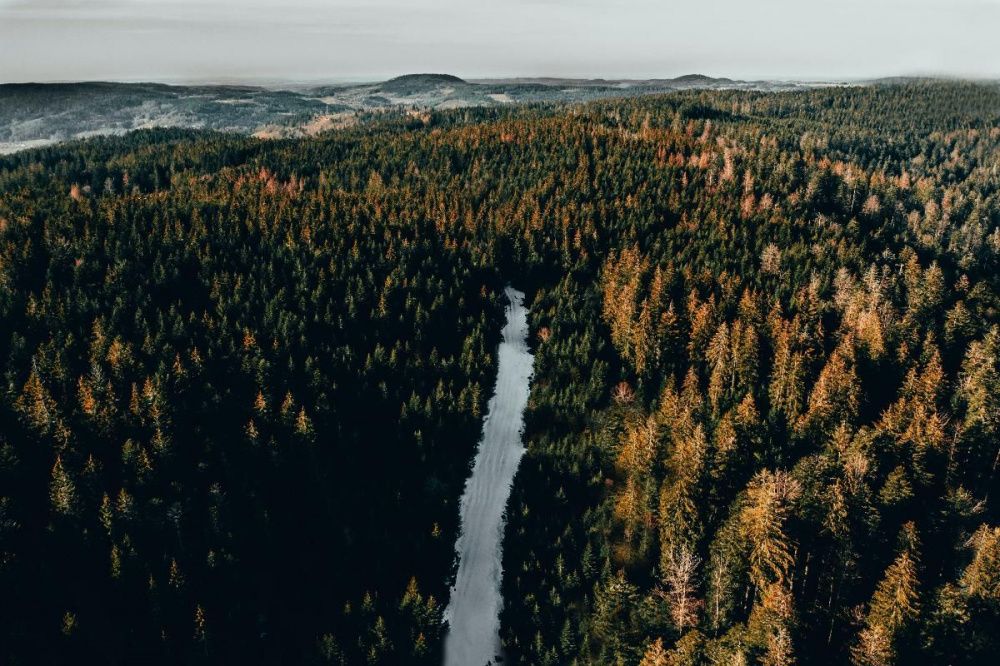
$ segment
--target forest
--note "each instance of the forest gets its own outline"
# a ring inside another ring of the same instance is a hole
[[[527,292],[535,364],[524,434],[525,454],[508,504],[504,552],[502,636],[509,663],[667,665],[993,663],[1000,647],[1000,265],[1000,86],[957,82],[912,82],[789,92],[695,91],[599,102],[396,113],[313,138],[266,141],[212,132],[159,129],[0,156],[0,663],[191,663],[438,664],[461,494],[493,383],[506,283]]]

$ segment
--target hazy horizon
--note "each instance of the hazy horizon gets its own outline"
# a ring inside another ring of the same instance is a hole
[[[442,72],[470,79],[542,77],[628,79],[669,78],[691,73],[738,79],[837,81],[897,76],[937,76],[984,79],[1000,77],[1000,42],[994,34],[1000,23],[1000,0],[815,0],[761,0],[750,4],[729,0],[707,0],[698,6],[672,6],[653,0],[511,0],[504,6],[484,0],[366,0],[291,0],[287,2],[220,0],[0,0],[0,82],[141,81],[176,83],[296,84],[374,81],[414,72]]]
[[[400,71],[381,75],[302,78],[243,77],[197,78],[143,77],[58,79],[11,81],[0,81],[0,85],[41,85],[101,83],[130,84],[145,84],[175,86],[243,86],[270,89],[280,89],[284,86],[293,89],[323,86],[348,86],[380,83],[399,77],[416,74],[453,75],[471,83],[482,82],[522,80],[606,81],[617,82],[669,80],[688,75],[702,75],[716,79],[729,79],[742,82],[776,82],[830,84],[860,84],[872,81],[896,79],[927,79],[981,82],[1000,82],[1000,75],[992,76],[961,75],[946,73],[888,73],[881,75],[849,77],[805,77],[775,76],[741,77],[729,76],[724,72],[708,74],[702,71],[689,71],[660,76],[639,77],[631,76],[561,76],[542,73],[533,75],[501,75],[485,76],[456,74],[452,71]]]

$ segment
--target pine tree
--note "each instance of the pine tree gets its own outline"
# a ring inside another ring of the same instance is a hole
[[[901,632],[911,626],[918,616],[920,610],[916,555],[916,536],[914,526],[910,523],[904,526],[901,536],[903,543],[900,553],[886,571],[871,600],[865,620],[865,628],[860,632],[858,641],[852,650],[852,658],[856,664],[876,666],[892,663],[896,653],[895,643]]]
[[[77,508],[77,494],[75,485],[69,473],[63,465],[61,457],[57,456],[51,472],[50,495],[53,510],[57,513],[69,516],[75,515]]]
[[[57,406],[55,401],[43,383],[37,369],[33,367],[21,394],[18,398],[17,403],[19,410],[40,435],[48,435],[57,432],[61,424]]]
[[[973,558],[962,574],[960,581],[962,589],[968,595],[990,601],[996,604],[1000,604],[1000,529],[982,525],[974,534],[969,542],[973,549]]]
[[[639,666],[670,666],[670,661],[666,649],[665,650],[662,638],[658,638],[650,643],[644,654]]]
[[[799,483],[784,471],[773,472],[766,470],[757,474],[748,486],[746,502],[740,513],[740,529],[750,549],[750,572],[751,580],[758,590],[763,591],[772,583],[783,585],[788,582],[793,563],[792,542],[784,527],[793,505],[802,492]]]
[[[201,605],[197,604],[195,609],[194,616],[194,640],[200,643],[205,643],[208,639],[208,633],[207,620],[205,612]]]

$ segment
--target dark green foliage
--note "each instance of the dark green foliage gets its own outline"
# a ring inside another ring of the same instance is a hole
[[[486,109],[398,117],[309,140],[273,142],[173,131],[147,132],[0,159],[0,330],[4,391],[0,407],[0,644],[10,663],[63,660],[366,663],[436,662],[460,493],[492,383],[503,280],[529,291],[536,362],[525,432],[527,450],[509,503],[504,568],[504,644],[523,663],[792,663],[986,662],[998,650],[997,419],[1000,93],[992,86],[933,83],[784,93],[694,92],[569,108]]]
[[[457,519],[456,501],[466,474],[492,377],[500,311],[498,274],[435,230],[433,217],[408,213],[409,198],[388,190],[345,189],[320,173],[307,182],[246,161],[250,141],[164,138],[148,148],[139,136],[74,151],[44,168],[41,162],[3,172],[2,342],[4,363],[3,450],[4,650],[10,655],[90,655],[97,661],[132,661],[141,654],[160,659],[292,660],[313,658],[318,637],[332,635],[321,652],[347,660],[433,659]],[[424,588],[403,596],[411,576]]]
[[[532,306],[533,329],[539,336],[526,435],[528,450],[515,483],[505,545],[505,642],[522,663],[665,663],[956,663],[990,663],[1000,646],[990,638],[1000,605],[980,602],[972,586],[997,521],[995,461],[1000,445],[991,388],[996,386],[999,137],[995,87],[932,85],[819,91],[782,95],[712,93],[649,104],[595,106],[586,120],[624,135],[621,147],[606,146],[589,163],[596,190],[579,195],[598,202],[597,243],[584,261],[564,262],[564,278],[541,283]],[[901,547],[895,535],[911,524],[916,545]],[[894,604],[907,609],[890,621],[882,610]]]

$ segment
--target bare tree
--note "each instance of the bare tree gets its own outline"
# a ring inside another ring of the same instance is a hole
[[[701,558],[690,550],[686,545],[681,545],[668,553],[666,570],[664,571],[663,580],[667,587],[667,591],[663,595],[668,601],[670,605],[672,618],[679,631],[683,632],[687,628],[695,626],[698,620],[698,612],[703,602],[696,597],[697,588],[696,577],[697,569],[701,562]]]

